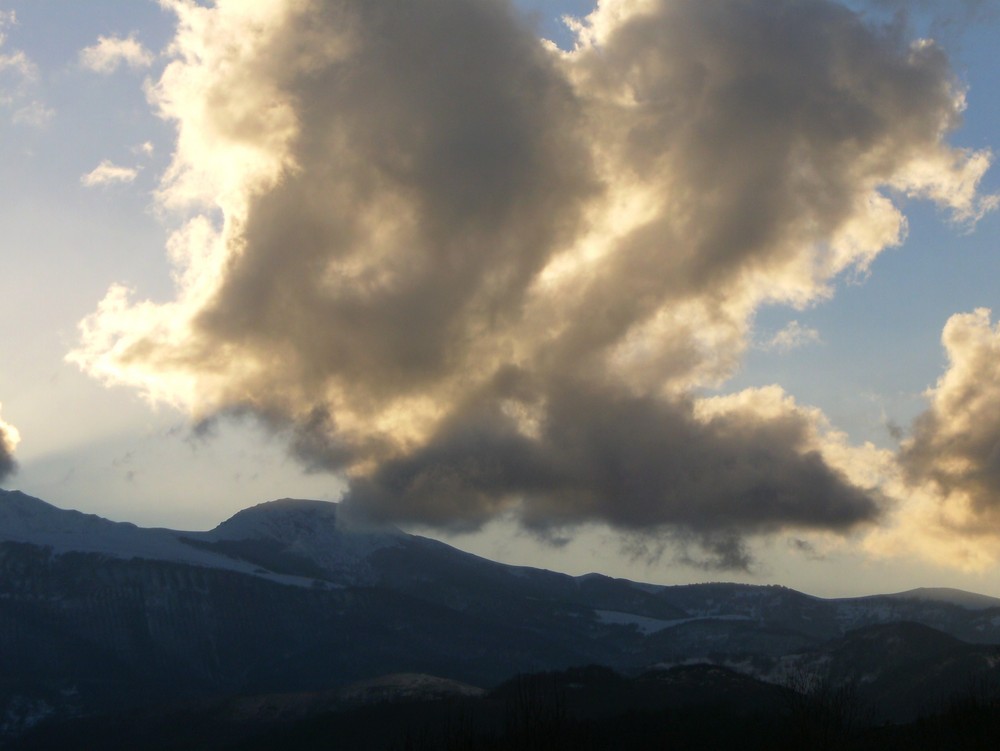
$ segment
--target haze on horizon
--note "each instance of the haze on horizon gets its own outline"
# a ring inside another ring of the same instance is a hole
[[[0,331],[0,482],[81,510],[179,520],[210,526],[240,507],[278,496],[339,497],[377,518],[441,535],[485,555],[562,568],[597,566],[630,578],[772,580],[823,594],[864,576],[871,591],[944,583],[995,593],[1000,544],[1000,328],[993,322],[997,183],[991,167],[998,114],[995,60],[981,55],[982,29],[998,28],[995,2],[847,3],[830,0],[612,0],[552,4],[498,0],[196,2],[167,0],[141,10],[108,0],[73,33],[52,2],[0,2],[0,109],[11,170],[1,189],[10,199]],[[891,363],[908,345],[919,368],[865,396],[874,419],[837,422],[852,382],[837,376]],[[119,476],[114,507],[83,486],[101,473]],[[64,302],[49,296],[45,275],[63,273]],[[932,243],[969,247],[973,261],[940,260],[953,252]],[[834,373],[821,368],[823,349],[845,355]],[[53,144],[76,118],[75,142]]]

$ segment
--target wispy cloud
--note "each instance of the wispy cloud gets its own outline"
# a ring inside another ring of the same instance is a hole
[[[99,36],[97,43],[80,51],[80,63],[87,69],[104,74],[109,74],[115,71],[119,66],[124,65],[134,70],[151,67],[155,56],[139,42],[133,33],[127,37],[109,36]]]
[[[24,81],[31,81],[37,78],[38,72],[37,66],[20,50],[14,50],[9,52],[0,52],[0,73],[12,74],[17,78],[21,79],[20,84]],[[18,24],[15,11],[0,11],[0,50],[7,44],[7,29]]]
[[[9,54],[0,54],[0,71],[6,71],[15,73],[23,79],[30,80],[36,79],[38,74],[37,68],[33,62],[27,57],[23,51],[16,51]],[[0,42],[2,42],[2,36],[0,36]]]
[[[14,11],[0,11],[0,106],[11,111],[11,121],[16,124],[42,128],[51,120],[55,113],[53,109],[33,95],[40,75],[37,66],[22,50],[3,51],[7,41],[6,29],[17,24],[17,18]]]
[[[36,100],[18,108],[13,113],[11,118],[13,123],[35,127],[44,127],[55,117],[55,110],[41,102]]]
[[[81,177],[81,183],[87,187],[94,187],[122,183],[129,183],[135,180],[138,174],[138,168],[116,165],[109,160],[103,160],[96,168]]]
[[[807,345],[821,342],[820,334],[817,329],[800,324],[797,320],[793,320],[777,332],[757,345],[759,349],[782,352],[787,352]]]

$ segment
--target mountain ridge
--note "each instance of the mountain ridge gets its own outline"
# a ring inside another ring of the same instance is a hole
[[[453,547],[439,541],[407,533],[392,525],[375,523],[344,513],[344,503],[306,499],[282,498],[257,504],[240,510],[208,531],[187,531],[156,527],[141,527],[130,522],[117,522],[95,515],[58,507],[21,491],[0,489],[0,541],[22,542],[51,547],[56,554],[68,552],[103,553],[120,557],[136,557],[229,568],[258,575],[261,570],[239,564],[234,552],[206,556],[196,554],[213,550],[212,543],[242,541],[251,539],[273,541],[305,555],[317,555],[317,546],[332,543],[349,546],[351,555],[365,556],[387,548],[398,547],[404,540],[419,540],[422,545],[444,549],[505,569],[547,573],[570,577],[585,587],[589,582],[613,579],[654,595],[689,587],[701,591],[770,588],[825,602],[850,602],[879,598],[932,602],[960,606],[974,611],[1000,607],[1000,598],[949,587],[921,587],[894,593],[840,597],[823,597],[775,584],[748,584],[725,582],[673,585],[656,584],[611,577],[595,572],[574,576],[528,566],[506,565]],[[699,618],[725,615],[709,607],[699,608]],[[98,532],[88,542],[84,533]],[[340,556],[329,559],[332,564],[342,562]],[[13,523],[19,516],[26,524]],[[186,556],[176,551],[195,551]],[[182,548],[168,543],[180,541]],[[50,522],[43,528],[37,522]],[[711,594],[702,599],[712,601]]]
[[[284,499],[249,508],[204,533],[144,528],[61,509],[16,491],[0,491],[0,735],[20,732],[42,717],[64,717],[200,697],[329,691],[389,674],[422,674],[485,688],[520,674],[602,664],[626,674],[698,663],[728,666],[756,679],[782,680],[785,665],[819,672],[851,660],[838,654],[887,661],[892,650],[866,647],[863,635],[837,647],[854,629],[896,624],[884,633],[907,644],[937,644],[931,658],[993,671],[1000,663],[984,645],[1000,644],[1000,611],[986,595],[934,589],[854,598],[820,598],[778,585],[718,583],[679,585],[644,584],[594,573],[578,576],[490,561],[434,540],[343,518],[343,507],[319,501]],[[886,662],[878,688],[888,696],[896,668]],[[922,671],[955,681],[955,671],[934,662]],[[944,637],[928,636],[897,624],[911,621]],[[876,674],[837,668],[853,681]]]

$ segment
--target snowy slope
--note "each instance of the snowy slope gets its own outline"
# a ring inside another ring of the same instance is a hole
[[[272,574],[249,562],[183,542],[190,534],[162,528],[142,528],[130,523],[113,522],[98,516],[59,508],[18,491],[0,490],[0,542],[25,543],[49,548],[57,555],[73,552],[102,554],[113,558],[157,560],[253,574],[283,583],[308,586],[312,580]]]
[[[262,541],[270,543],[284,556],[296,557],[314,564],[333,580],[352,584],[365,583],[369,577],[368,559],[376,551],[404,544],[409,536],[396,528],[386,525],[376,526],[353,517],[342,504],[287,498],[257,505],[241,511],[209,532],[188,534],[186,538],[217,545],[220,549],[227,547],[218,543],[249,541]]]
[[[781,587],[722,583],[674,586],[643,585],[596,575],[571,577],[535,569],[505,566],[387,526],[375,526],[351,515],[349,506],[319,501],[284,499],[246,508],[212,530],[198,533],[146,528],[61,509],[16,491],[0,491],[0,540],[49,547],[56,555],[72,551],[101,554],[121,559],[148,559],[236,571],[296,586],[348,587],[365,586],[391,590],[461,612],[477,612],[480,617],[495,618],[523,610],[522,617],[578,618],[597,627],[629,625],[649,639],[683,631],[691,638],[716,638],[721,627],[735,652],[750,647],[748,628],[822,641],[862,626],[899,621],[920,622],[972,642],[1000,641],[1000,600],[955,590],[919,590],[891,595],[826,600]]]
[[[72,552],[99,553],[119,558],[142,558],[230,568],[231,561],[221,560],[220,556],[195,549],[178,540],[176,532],[165,529],[144,529],[130,523],[116,523],[100,517],[70,510],[64,510],[17,491],[0,491],[0,540],[33,544],[50,548],[57,554]]]
[[[26,543],[50,548],[55,555],[73,552],[102,554],[116,558],[158,560],[248,573],[289,584],[309,586],[317,576],[341,584],[366,584],[371,578],[368,557],[376,551],[402,544],[411,537],[391,526],[374,527],[343,512],[338,504],[308,500],[286,499],[265,503],[243,510],[207,533],[144,528],[128,523],[113,522],[98,516],[59,508],[17,491],[0,491],[0,541]],[[295,562],[309,562],[308,570],[296,566]]]

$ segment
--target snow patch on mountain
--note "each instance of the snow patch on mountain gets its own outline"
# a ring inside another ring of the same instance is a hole
[[[131,523],[113,522],[95,515],[62,509],[17,491],[0,491],[0,541],[25,543],[49,548],[57,555],[69,552],[96,553],[124,559],[138,558],[166,561],[249,572],[254,568],[213,553],[195,549],[181,542],[173,530],[141,528]]]
[[[677,620],[669,621],[622,612],[603,610],[594,610],[597,617],[601,624],[634,626],[641,633],[646,635],[658,632],[682,622]]]
[[[291,556],[315,565],[335,581],[353,584],[367,583],[370,573],[368,561],[371,555],[380,550],[405,544],[410,537],[397,528],[387,525],[378,525],[352,514],[349,508],[337,503],[287,498],[257,505],[241,511],[209,532],[189,534],[186,538],[205,543],[235,543],[249,541],[272,543],[286,556]]]
[[[735,621],[750,622],[755,620],[745,615],[737,614],[702,616],[698,615],[690,617],[666,620],[617,611],[601,610],[593,611],[602,624],[617,625],[631,625],[636,627],[641,634],[647,635],[685,624],[704,621]]]
[[[50,549],[55,556],[71,552],[99,554],[121,559],[146,559],[233,571],[257,576],[282,584],[296,586],[314,586],[313,578],[272,572],[255,563],[189,544],[183,540],[212,533],[188,533],[160,528],[143,528],[127,522],[114,522],[95,515],[62,509],[18,491],[0,490],[0,542],[24,543]]]

